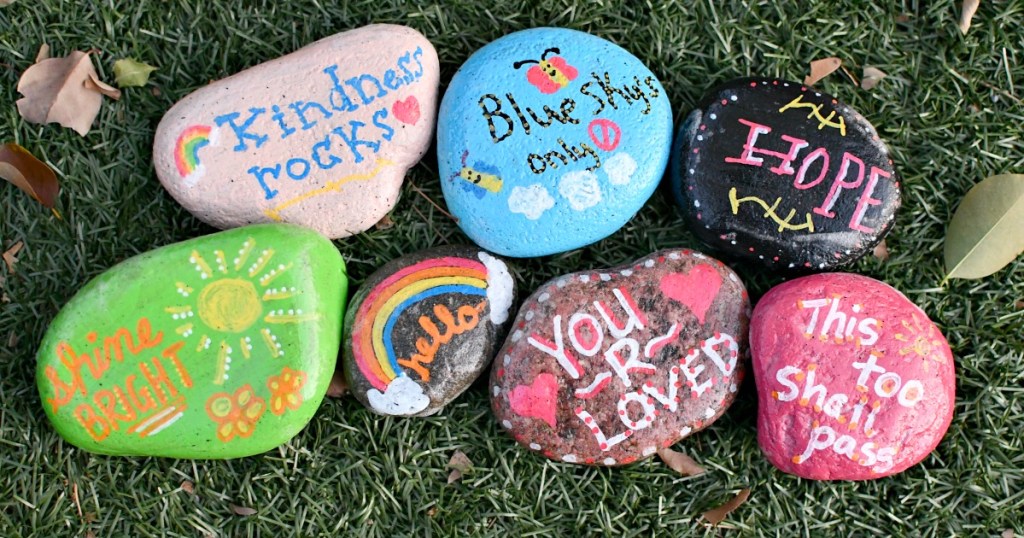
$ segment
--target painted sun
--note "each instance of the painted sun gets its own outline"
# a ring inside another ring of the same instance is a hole
[[[165,310],[178,325],[175,332],[187,339],[198,333],[196,353],[209,353],[217,360],[213,383],[220,386],[229,379],[232,361],[239,356],[246,360],[265,349],[271,358],[278,358],[284,355],[284,349],[271,328],[275,325],[300,323],[317,319],[317,314],[291,308],[275,308],[275,304],[303,293],[295,287],[271,285],[293,268],[291,263],[274,263],[275,252],[271,247],[257,251],[256,240],[250,237],[244,241],[236,255],[230,258],[223,250],[213,250],[212,255],[213,266],[196,249],[191,252],[188,261],[196,270],[197,281],[190,283],[179,281],[175,283],[177,293],[186,300],[183,304],[167,306]]]
[[[942,342],[934,336],[935,328],[930,324],[922,324],[916,315],[911,314],[912,323],[902,319],[901,324],[906,333],[901,332],[894,335],[895,339],[904,343],[898,353],[902,356],[914,354],[923,359],[928,359],[941,363],[945,363],[945,357],[939,351],[942,347]],[[923,364],[926,372],[928,370],[929,362],[925,360]]]

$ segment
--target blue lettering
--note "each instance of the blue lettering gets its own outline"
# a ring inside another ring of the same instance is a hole
[[[384,133],[380,136],[386,141],[390,141],[394,133],[394,129],[386,124],[379,121],[388,117],[388,112],[386,108],[382,108],[374,113],[372,120],[374,126],[380,128]]]
[[[277,122],[282,131],[281,139],[285,139],[297,130],[287,125],[284,119],[284,113],[280,109],[278,105],[273,105],[272,109],[275,114],[270,117]]]
[[[406,74],[403,81],[407,84],[412,82],[416,79],[412,72],[408,69],[407,65],[410,61],[410,53],[406,53],[398,58],[398,67]]]
[[[424,68],[422,64],[421,58],[423,54],[422,48],[418,47],[412,55],[417,64],[418,70],[415,74],[415,80],[421,78],[424,72]]]
[[[237,112],[234,112],[216,117],[214,120],[218,127],[228,124],[232,129],[235,135],[238,140],[238,144],[233,148],[235,152],[248,150],[246,139],[254,140],[257,149],[270,138],[265,135],[257,135],[247,132],[257,117],[261,114],[267,111],[263,108],[250,108],[251,116],[240,126],[235,123],[235,119],[241,115]]]
[[[264,192],[267,200],[274,198],[278,194],[278,190],[270,189],[266,182],[266,174],[270,174],[273,179],[278,179],[280,172],[280,164],[279,164],[272,168],[262,168],[258,166],[252,166],[247,172],[255,176]]]
[[[405,82],[403,78],[397,76],[396,72],[392,69],[388,69],[385,73],[383,82],[386,87],[392,90],[396,90],[402,86]]]
[[[357,77],[353,77],[345,81],[347,85],[356,90],[362,100],[363,104],[367,105],[373,102],[374,98],[384,97],[387,93],[377,78],[368,74],[364,74]],[[372,95],[368,96],[364,91],[364,83],[368,81],[372,82],[377,87],[377,92],[375,96]]]
[[[332,117],[332,115],[328,110],[318,103],[313,101],[307,102],[297,101],[288,105],[295,113],[296,113],[303,125],[303,130],[307,130],[313,127],[318,122],[314,121],[310,122],[306,117],[306,111],[312,108],[317,108],[326,120]]]
[[[328,152],[329,162],[324,163],[320,152],[321,150],[328,151],[330,150],[330,135],[329,133],[325,139],[313,145],[312,150],[312,156],[313,160],[320,168],[325,170],[333,167],[342,162],[342,159]]]
[[[333,85],[329,97],[329,103],[332,109],[339,112],[350,112],[358,109],[358,105],[354,104],[347,94],[338,77],[336,72],[338,67],[337,65],[332,65],[323,70],[332,80]]]
[[[355,157],[355,164],[365,160],[358,150],[358,146],[362,145],[371,148],[375,154],[379,151],[380,143],[372,141],[364,140],[358,138],[358,128],[366,125],[361,122],[352,120],[349,121],[350,133],[346,134],[342,127],[338,127],[333,130],[347,145]]]
[[[308,175],[311,167],[308,161],[302,158],[292,158],[287,161],[285,168],[288,175],[294,180],[302,180]],[[298,173],[293,172],[293,165],[297,164],[302,166],[302,171]]]

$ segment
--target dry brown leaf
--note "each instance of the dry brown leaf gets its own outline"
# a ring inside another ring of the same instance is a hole
[[[966,35],[971,27],[972,20],[980,4],[980,0],[964,0],[959,21],[959,28],[962,34]]]
[[[374,228],[377,230],[386,230],[394,227],[395,223],[391,218],[389,214],[387,214],[375,224]]]
[[[18,260],[17,255],[24,245],[22,241],[17,241],[1,255],[9,271],[12,275],[16,273],[15,266]]]
[[[30,66],[23,74],[16,89],[25,96],[16,102],[19,113],[26,121],[42,124],[56,122],[63,126],[71,128],[83,136],[88,133],[102,103],[102,94],[96,88],[100,87],[97,81],[89,80],[97,77],[88,52],[75,51],[63,58],[50,58]]]
[[[895,17],[895,22],[899,24],[904,24],[910,21],[913,16],[909,13],[901,13]]]
[[[190,494],[194,493],[194,483],[188,480],[184,480],[180,486],[182,490]]]
[[[34,63],[38,63],[43,60],[50,58],[50,48],[47,43],[43,43],[40,48],[35,59]]]
[[[744,503],[750,495],[750,488],[743,488],[739,493],[726,503],[716,508],[707,511],[703,513],[703,517],[709,521],[712,526],[716,526],[722,522],[729,514]]]
[[[473,465],[471,460],[460,450],[456,450],[452,456],[447,466],[448,467],[453,469],[449,475],[448,480],[448,484],[451,484],[461,479],[463,475],[469,472]]]
[[[341,398],[348,394],[348,387],[342,371],[335,371],[332,378],[326,393],[326,396],[336,398]]]
[[[815,84],[838,69],[842,64],[841,60],[836,57],[829,57],[812,61],[810,64],[810,74],[804,80],[804,84],[809,86]]]
[[[1001,538],[1014,538],[1015,535],[1013,530],[1008,528],[1001,533]]]
[[[1015,302],[1015,308],[1019,310],[1024,309],[1024,300],[1019,300]]]
[[[694,460],[684,453],[667,448],[659,448],[657,453],[664,463],[683,476],[696,476],[704,473],[707,471]]]
[[[0,146],[0,178],[5,179],[27,193],[46,207],[53,209],[59,190],[59,184],[55,174],[52,169],[18,144],[9,143]]]
[[[114,100],[118,100],[121,96],[121,91],[116,88],[101,81],[98,78],[94,73],[90,73],[87,80],[85,82],[85,87],[98,92]]]
[[[97,537],[93,531],[91,530],[87,530],[85,536],[87,538],[97,538]]]
[[[13,349],[18,343],[20,339],[16,332],[12,331],[9,335],[8,342],[8,348]]]
[[[881,80],[887,76],[887,74],[879,69],[874,67],[864,67],[861,83],[862,90],[872,90]]]
[[[873,252],[873,256],[883,262],[888,260],[890,255],[888,250],[887,245],[885,240],[884,240],[874,247]]]
[[[240,516],[248,516],[256,514],[258,512],[253,508],[240,506],[233,504],[229,504],[230,508],[233,513]]]

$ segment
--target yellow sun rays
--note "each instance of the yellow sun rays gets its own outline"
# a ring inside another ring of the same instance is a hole
[[[175,282],[175,290],[182,298],[190,299],[190,303],[166,306],[165,311],[176,321],[183,321],[174,331],[187,340],[199,326],[206,329],[197,340],[196,353],[208,353],[211,349],[216,361],[213,383],[219,386],[229,379],[232,361],[239,356],[248,361],[255,353],[253,339],[260,340],[270,357],[275,359],[284,356],[284,348],[269,326],[280,324],[295,324],[316,320],[320,315],[293,308],[270,308],[270,303],[289,300],[303,292],[293,286],[268,287],[294,267],[291,262],[274,264],[275,250],[270,248],[258,250],[256,240],[250,237],[244,241],[234,257],[230,257],[222,250],[213,250],[212,264],[197,250],[191,251],[188,261],[196,271],[200,282],[197,289],[182,281]]]
[[[945,357],[941,354],[936,352],[942,348],[942,342],[933,337],[934,327],[930,326],[924,327],[916,315],[911,315],[912,323],[905,320],[901,320],[901,326],[906,330],[907,334],[902,333],[895,333],[894,338],[899,341],[908,344],[898,350],[900,356],[914,354],[923,359],[929,359],[941,363],[946,363]],[[925,360],[924,366],[926,372],[929,367],[929,362]]]

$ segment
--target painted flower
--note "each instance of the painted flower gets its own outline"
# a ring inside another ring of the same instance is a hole
[[[306,384],[306,374],[301,371],[297,371],[284,367],[279,375],[270,376],[267,381],[267,385],[271,392],[270,401],[270,411],[276,415],[282,415],[287,409],[296,410],[301,406],[302,402],[301,388]]]
[[[209,398],[206,405],[207,412],[211,419],[217,423],[217,437],[224,442],[228,442],[237,436],[247,438],[253,434],[256,423],[266,410],[265,400],[255,395],[252,385],[246,384],[235,391],[233,395],[226,392],[216,393]]]

